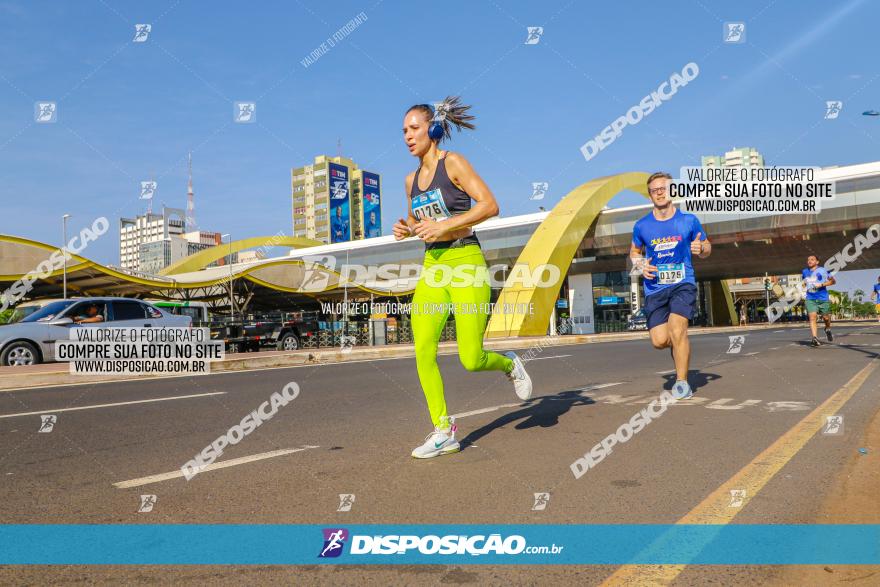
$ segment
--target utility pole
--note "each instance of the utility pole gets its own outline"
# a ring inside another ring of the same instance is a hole
[[[67,299],[67,256],[66,252],[67,242],[67,220],[72,214],[64,214],[62,219],[63,229],[63,235],[62,246],[65,253],[63,257],[64,262],[63,265],[63,299]]]

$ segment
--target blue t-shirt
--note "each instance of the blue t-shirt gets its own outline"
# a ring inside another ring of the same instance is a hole
[[[667,220],[661,222],[655,218],[652,211],[635,223],[632,241],[636,247],[645,249],[645,257],[649,259],[651,265],[657,266],[658,270],[652,280],[644,279],[645,296],[649,296],[670,287],[685,283],[696,284],[690,249],[691,242],[695,240],[700,232],[700,239],[704,241],[707,236],[698,218],[694,215],[682,212],[676,208],[675,214]]]
[[[876,300],[879,305],[880,303],[880,283],[878,283],[873,286],[873,290],[876,295]]]
[[[804,284],[807,288],[806,299],[810,300],[825,301],[829,301],[829,295],[826,286],[817,287],[817,284],[822,283],[829,280],[830,276],[829,272],[823,266],[818,266],[811,271],[808,267],[802,271],[802,277]]]

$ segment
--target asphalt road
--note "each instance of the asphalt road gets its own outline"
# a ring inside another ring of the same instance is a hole
[[[457,415],[463,452],[421,462],[408,455],[431,429],[413,359],[382,360],[141,381],[92,384],[0,393],[0,523],[216,523],[281,524],[438,523],[573,524],[676,523],[865,368],[880,351],[880,326],[865,324],[837,329],[835,343],[809,349],[806,329],[749,331],[739,354],[728,353],[728,334],[692,337],[692,385],[696,383],[696,398],[679,403],[577,480],[569,465],[672,384],[669,351],[654,351],[646,340],[544,348],[527,366],[535,385],[535,398],[521,405],[503,374],[465,372],[454,355],[440,357],[450,412]],[[133,582],[255,583],[386,584],[603,582],[617,567],[506,567],[437,565],[397,567],[23,567],[0,567],[0,582]],[[846,418],[843,435],[813,434],[738,512],[732,523],[812,523],[879,406],[880,372],[874,370],[837,412]],[[243,459],[241,464],[203,472],[189,482],[179,476],[143,484],[143,477],[171,474],[290,381],[299,384],[301,395],[217,460]],[[753,584],[774,579],[779,569],[767,567],[685,567],[674,584]],[[152,512],[138,512],[141,494],[157,495]],[[535,492],[551,493],[546,510],[533,511]],[[40,434],[41,414],[56,414],[53,431]],[[355,494],[351,511],[339,512],[339,494]],[[257,460],[247,459],[275,451],[296,451]]]

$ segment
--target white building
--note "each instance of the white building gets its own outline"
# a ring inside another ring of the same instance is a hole
[[[141,271],[140,262],[140,255],[141,245],[153,242],[170,240],[172,236],[183,237],[185,222],[185,212],[181,209],[170,208],[163,206],[161,214],[149,213],[132,218],[120,218],[120,267],[125,270],[136,271]]]
[[[725,153],[724,156],[702,156],[702,166],[705,168],[728,167],[739,168],[744,168],[764,167],[764,159],[762,154],[755,149],[750,147],[745,147],[741,148],[735,148]]]
[[[221,234],[216,232],[200,231],[185,232],[185,212],[181,209],[163,207],[161,215],[150,213],[133,218],[120,218],[120,267],[125,270],[156,275],[169,265],[203,249],[221,244]],[[235,261],[236,255],[232,254],[232,258],[225,258],[215,263],[221,265]]]
[[[249,250],[245,251],[238,252],[238,260],[235,262],[242,263],[255,262],[266,258],[265,252],[261,250]]]

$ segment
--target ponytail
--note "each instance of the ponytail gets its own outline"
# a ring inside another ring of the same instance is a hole
[[[475,126],[471,121],[476,120],[473,115],[468,114],[471,106],[462,104],[459,96],[447,96],[442,102],[433,107],[428,104],[413,105],[408,111],[418,110],[423,113],[429,121],[439,123],[443,130],[443,135],[437,142],[451,139],[453,125],[459,133],[463,129],[475,130]]]

